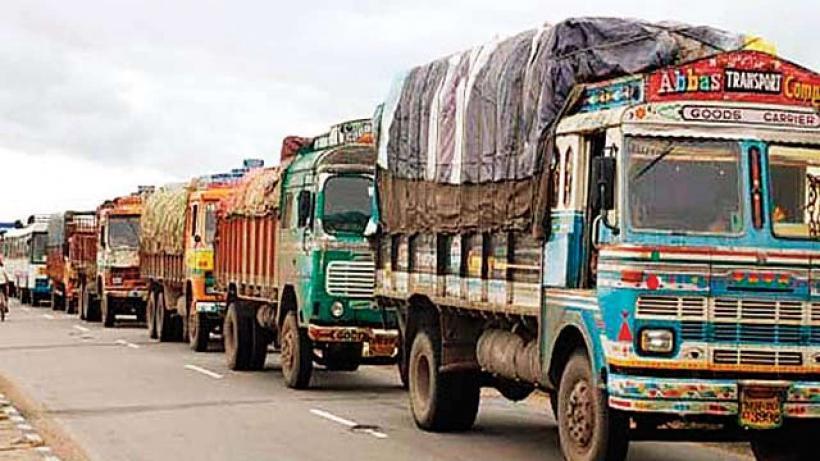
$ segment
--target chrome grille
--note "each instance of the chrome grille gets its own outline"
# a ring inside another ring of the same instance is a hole
[[[685,321],[681,323],[681,336],[683,340],[690,341],[705,341],[706,337],[705,330],[705,323],[696,321]]]
[[[785,301],[718,298],[713,301],[710,317],[716,320],[755,322],[785,322],[799,324],[803,321],[804,304],[799,301]]]
[[[810,316],[811,318],[811,322],[815,323],[820,324],[820,303],[816,302],[815,302],[811,304],[811,312]]]
[[[326,292],[331,295],[337,296],[358,297],[372,297],[374,293],[375,277],[375,265],[373,261],[334,261],[329,263],[327,267],[326,286]]]
[[[706,313],[706,298],[698,297],[645,296],[640,296],[637,302],[637,314],[639,317],[694,318],[701,319],[705,317]]]
[[[747,323],[743,324],[731,323],[715,323],[713,329],[713,336],[715,341],[720,342],[747,342],[799,344],[801,341],[801,326],[797,325],[781,324],[777,325],[773,324],[767,324]]]
[[[712,357],[714,364],[747,365],[786,366],[801,366],[803,362],[802,355],[799,351],[766,350],[745,348],[737,349],[719,349],[713,351]]]

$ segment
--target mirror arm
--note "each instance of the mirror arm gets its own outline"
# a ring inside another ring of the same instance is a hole
[[[614,225],[609,222],[608,215],[608,210],[603,209],[603,206],[600,212],[600,220],[604,227],[611,231],[614,236],[618,236],[620,233],[619,227]],[[604,197],[604,185],[600,185],[600,192],[599,197]]]

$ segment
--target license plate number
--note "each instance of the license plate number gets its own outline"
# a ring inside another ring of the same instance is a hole
[[[783,420],[783,394],[780,389],[776,388],[754,387],[742,388],[740,399],[739,424],[744,427],[756,429],[771,429],[781,427]]]

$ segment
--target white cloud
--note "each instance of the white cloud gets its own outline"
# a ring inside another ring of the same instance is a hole
[[[77,163],[109,172],[142,171],[147,182],[161,183],[165,177],[183,178],[230,169],[247,156],[262,157],[274,163],[282,137],[291,134],[316,134],[338,120],[371,115],[397,71],[465,48],[498,35],[504,36],[572,16],[592,15],[627,16],[656,20],[670,19],[762,35],[777,44],[782,55],[808,67],[820,68],[820,53],[815,46],[817,8],[815,0],[785,0],[780,2],[697,0],[666,2],[643,0],[551,2],[540,0],[413,0],[317,0],[302,2],[176,0],[171,2],[142,0],[92,1],[4,0],[0,24],[0,170],[49,169],[54,162]],[[78,207],[72,186],[57,181],[37,185],[50,192],[41,198],[21,197],[14,207],[0,200],[0,220],[15,218],[31,210]],[[0,198],[14,192],[0,176]],[[90,186],[85,192],[107,199]]]

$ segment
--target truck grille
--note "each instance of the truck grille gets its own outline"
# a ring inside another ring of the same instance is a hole
[[[683,297],[661,296],[640,296],[637,302],[637,315],[640,317],[662,317],[685,318],[694,318],[701,319],[705,317],[707,304],[706,298],[700,297]]]
[[[758,322],[779,322],[800,324],[803,320],[803,303],[799,301],[786,301],[739,299],[718,298],[714,301],[711,317],[716,320],[724,320]]]
[[[746,365],[783,366],[800,366],[803,364],[802,355],[799,351],[785,351],[753,349],[749,348],[733,349],[726,349],[718,348],[713,351],[712,359],[715,364]]]
[[[811,318],[811,322],[815,324],[820,325],[820,303],[816,302],[815,302],[811,304],[811,312],[810,316]]]
[[[373,261],[334,261],[329,263],[327,267],[326,286],[326,292],[331,295],[337,296],[356,297],[371,297],[374,295],[375,275],[375,265]]]

